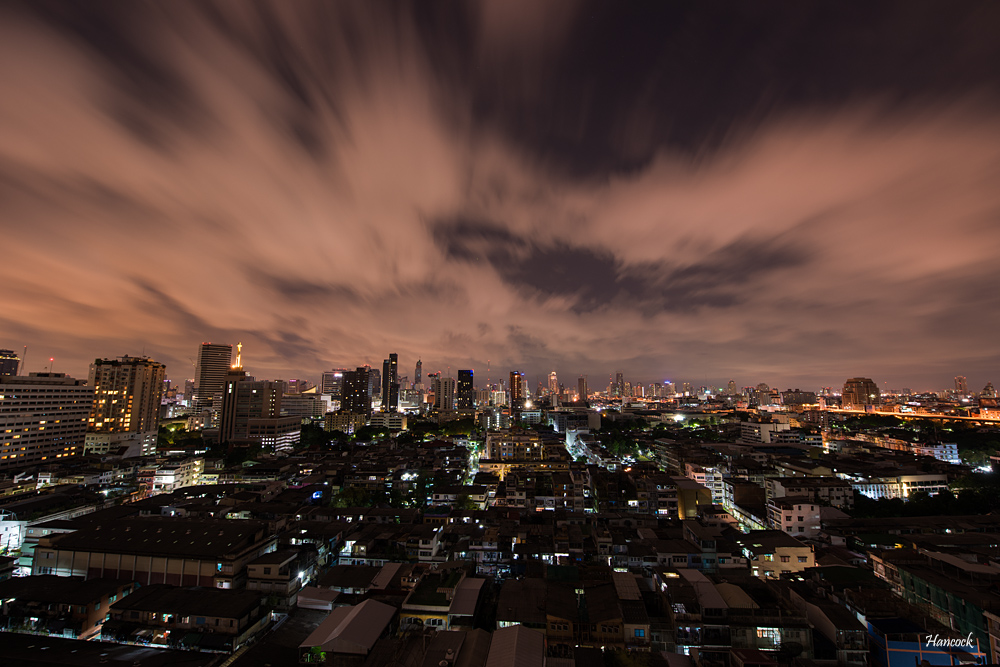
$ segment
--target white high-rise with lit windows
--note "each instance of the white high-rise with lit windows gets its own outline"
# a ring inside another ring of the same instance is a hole
[[[61,373],[32,373],[28,376],[0,376],[0,470],[30,465],[36,465],[83,454],[88,419],[93,401],[93,389],[83,380],[78,380]]]

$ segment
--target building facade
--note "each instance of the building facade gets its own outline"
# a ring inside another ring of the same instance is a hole
[[[93,404],[88,422],[88,432],[96,434],[138,434],[142,441],[141,455],[153,455],[156,450],[156,437],[159,425],[159,411],[164,388],[165,366],[149,358],[124,356],[116,359],[98,359],[90,366],[89,383],[94,391]]]
[[[28,376],[0,376],[0,469],[33,465],[83,454],[88,419],[93,403],[93,389],[84,382],[59,373],[33,373]]]

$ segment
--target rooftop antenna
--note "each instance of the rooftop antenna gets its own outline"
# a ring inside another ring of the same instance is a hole
[[[23,351],[18,372],[17,375],[23,375],[25,367],[26,352],[29,346],[25,345]]]

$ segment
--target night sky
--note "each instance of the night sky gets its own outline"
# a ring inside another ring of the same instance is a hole
[[[322,369],[380,362],[395,351],[407,376],[419,356],[426,372],[474,367],[478,383],[524,369],[531,387],[552,369],[568,387],[584,372],[596,390],[618,369],[632,380],[818,388],[862,374],[889,388],[945,388],[963,374],[974,391],[1000,375],[1000,3],[839,3],[399,2],[170,2],[31,2],[0,5],[0,348],[28,349],[27,370],[40,371],[55,356],[55,370],[82,377],[93,358],[145,353],[166,364],[172,380],[190,378],[199,342],[243,342],[247,370],[260,377],[317,379]]]

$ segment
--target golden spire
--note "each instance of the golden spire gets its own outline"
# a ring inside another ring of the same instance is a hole
[[[241,352],[242,344],[241,342],[237,344],[237,354],[236,361],[232,368],[237,369],[242,369],[241,356]]]

